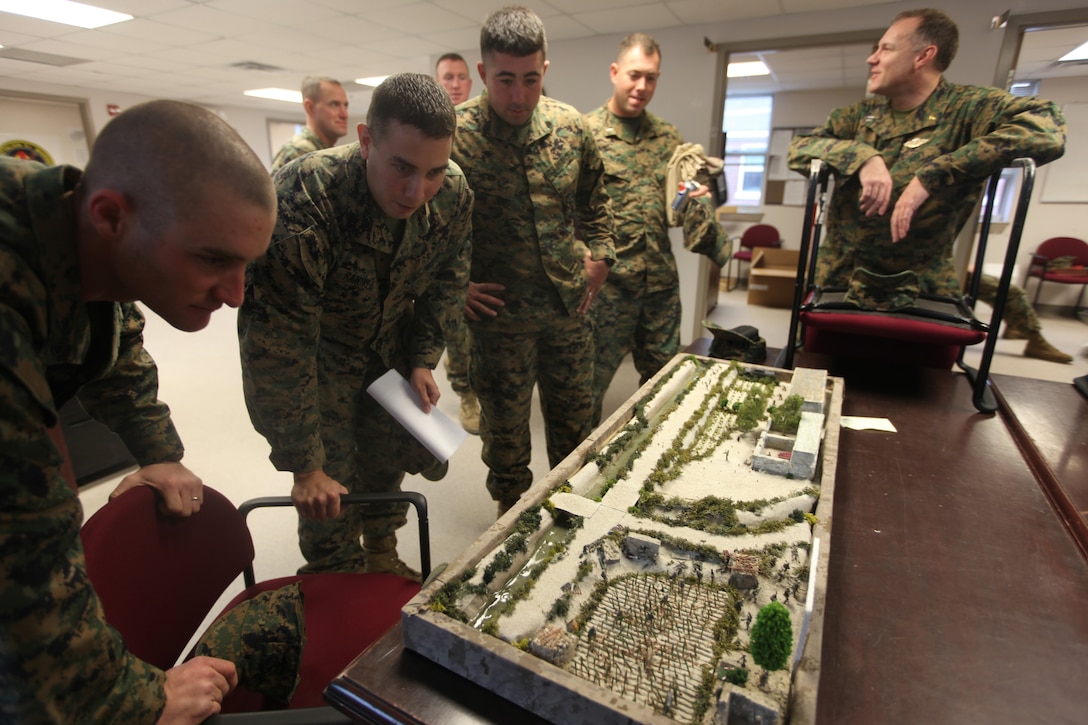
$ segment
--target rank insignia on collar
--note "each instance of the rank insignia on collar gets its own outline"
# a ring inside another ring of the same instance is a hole
[[[929,141],[929,138],[915,137],[906,142],[904,145],[906,148],[913,149],[917,148],[923,145]]]

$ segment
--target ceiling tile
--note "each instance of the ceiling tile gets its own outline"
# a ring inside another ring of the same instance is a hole
[[[758,17],[774,16],[781,14],[778,2],[774,0],[675,0],[666,3],[670,10],[685,24],[704,24]]]
[[[138,18],[132,21],[103,27],[97,31],[91,31],[111,37],[120,36],[134,37],[150,41],[160,45],[189,45],[217,39],[219,35],[213,32],[207,32],[173,25],[169,25],[152,20]]]
[[[302,28],[312,21],[323,20],[339,16],[342,12],[326,6],[310,3],[301,3],[296,0],[212,0],[206,5],[213,9],[244,17],[281,25],[288,25],[295,28]]]
[[[652,28],[657,29],[677,26],[684,23],[662,3],[653,3],[639,6],[574,13],[573,18],[595,32],[601,34],[624,33]]]
[[[405,5],[395,8],[368,13],[366,17],[381,25],[410,34],[436,32],[452,29],[473,27],[474,21],[428,3],[419,2]]]

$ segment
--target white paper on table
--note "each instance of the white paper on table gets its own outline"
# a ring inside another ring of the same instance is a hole
[[[389,370],[370,385],[367,390],[370,395],[441,462],[446,462],[468,435],[460,426],[432,404],[430,413],[424,413],[420,406],[418,397],[406,379],[395,370]]]
[[[840,421],[841,427],[856,430],[873,430],[890,432],[895,433],[896,429],[889,419],[885,418],[854,416],[841,416]]]

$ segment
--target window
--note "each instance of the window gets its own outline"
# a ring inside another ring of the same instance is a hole
[[[730,96],[726,98],[722,133],[725,137],[724,170],[732,203],[738,206],[756,206],[761,205],[769,145],[773,96],[764,95],[760,96]]]
[[[1007,168],[1002,171],[996,187],[995,196],[995,204],[991,220],[994,224],[1010,222],[1015,200],[1019,192],[1019,181],[1021,173],[1017,168]],[[983,221],[989,199],[989,180],[987,179],[983,188],[983,197],[979,215],[979,222]]]

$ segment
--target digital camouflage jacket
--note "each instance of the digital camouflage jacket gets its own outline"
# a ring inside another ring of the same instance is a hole
[[[83,507],[62,474],[63,460],[47,431],[59,422],[58,409],[78,391],[85,408],[119,435],[141,465],[181,460],[183,450],[166,406],[157,400],[157,370],[142,345],[143,317],[135,305],[82,301],[74,217],[63,196],[77,185],[81,172],[71,167],[46,167],[29,162],[0,157],[0,415],[0,689],[0,721],[18,723],[155,722],[164,705],[164,673],[128,653],[118,633],[106,624],[100,602],[89,583],[79,534]]]
[[[504,305],[496,318],[477,323],[500,329],[526,320],[547,321],[557,314],[575,315],[587,283],[583,257],[588,246],[594,260],[615,259],[613,225],[609,199],[604,186],[604,167],[595,143],[581,115],[573,107],[542,96],[529,123],[514,128],[493,113],[486,92],[457,106],[458,126],[452,157],[463,168],[474,193],[472,281],[505,284]],[[579,224],[585,244],[575,239],[575,222]]]
[[[832,112],[825,126],[791,140],[788,160],[790,168],[807,176],[812,159],[821,159],[831,165],[838,182],[830,203],[827,238],[821,247],[817,268],[817,283],[829,286],[844,286],[856,266],[881,274],[892,274],[912,268],[919,276],[922,292],[947,295],[960,293],[960,284],[953,266],[953,242],[972,214],[984,179],[1019,157],[1032,157],[1039,165],[1057,159],[1065,151],[1065,121],[1059,109],[1050,101],[1016,97],[994,88],[950,84],[943,77],[930,97],[914,110],[900,114],[894,113],[887,98],[878,96]],[[866,217],[858,212],[861,185],[857,173],[863,163],[876,154],[882,155],[895,185],[886,215]],[[916,212],[906,238],[892,245],[890,215],[900,194],[915,175],[931,195]]]
[[[677,268],[668,234],[665,199],[675,197],[676,189],[670,195],[665,188],[667,167],[675,149],[684,142],[676,127],[645,110],[638,118],[621,118],[610,112],[607,104],[586,115],[586,122],[594,136],[605,166],[605,187],[611,199],[615,226],[617,262],[610,272],[607,284],[618,285],[628,291],[650,293],[677,288],[679,283]],[[714,259],[728,240],[716,218],[708,196],[688,204],[682,215],[685,247]]]
[[[269,252],[247,268],[245,298],[238,317],[244,391],[252,422],[272,446],[271,460],[278,470],[306,473],[326,464],[322,435],[365,433],[368,422],[360,413],[371,401],[364,388],[391,368],[407,376],[411,368],[437,366],[454,316],[462,314],[467,292],[473,196],[460,169],[452,163],[436,196],[404,222],[403,239],[396,241],[396,222],[386,217],[370,194],[358,142],[313,153],[292,166],[292,173],[277,173],[278,217]]]

